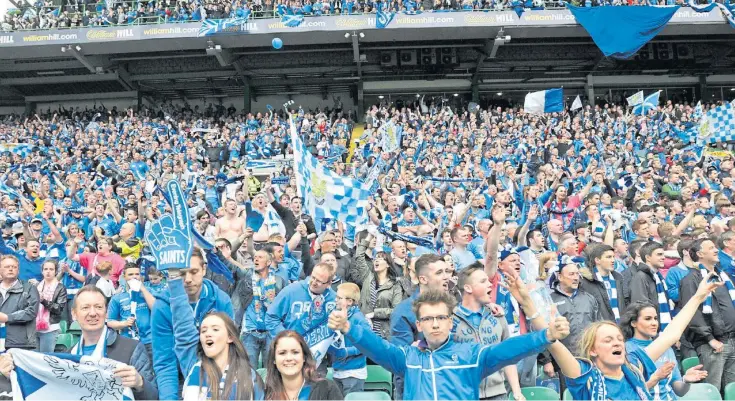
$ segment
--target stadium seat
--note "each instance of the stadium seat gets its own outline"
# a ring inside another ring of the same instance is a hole
[[[62,320],[59,322],[60,330],[60,334],[64,334],[67,333],[68,327],[68,323],[66,320]]]
[[[74,334],[82,335],[81,334],[81,327],[77,321],[73,321],[69,327],[68,326],[67,332]]]
[[[257,372],[261,377],[265,382],[267,375],[267,369],[265,368],[259,368],[258,370],[257,368]]]
[[[679,398],[680,401],[687,400],[691,401],[698,400],[722,400],[721,396],[718,389],[711,384],[707,383],[695,383],[691,385],[690,389],[687,394]]]
[[[54,350],[56,352],[61,352],[65,353],[70,351],[73,346],[75,342],[75,337],[71,334],[66,333],[64,334],[60,334],[57,339]]]
[[[377,392],[356,392],[350,393],[345,397],[345,401],[357,401],[368,400],[389,401],[393,398],[385,392],[379,391]]]
[[[549,388],[545,387],[525,387],[521,389],[524,396],[528,401],[539,400],[560,400],[559,394],[555,391]],[[511,391],[508,397],[511,400],[515,399]]]
[[[569,390],[567,389],[566,388],[563,394],[563,400],[568,401],[573,400],[573,398]]]
[[[700,362],[698,358],[699,357],[691,357],[683,360],[681,364],[682,366],[682,376],[689,369],[701,363]]]
[[[729,383],[725,388],[724,395],[724,399],[730,401],[735,401],[735,382],[731,383]]]
[[[388,393],[392,397],[393,392],[392,385],[392,374],[381,366],[375,365],[367,365],[367,378],[364,385],[365,391],[383,391]]]

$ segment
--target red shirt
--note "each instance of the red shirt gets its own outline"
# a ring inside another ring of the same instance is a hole
[[[98,275],[97,270],[97,266],[104,261],[108,261],[112,263],[111,278],[116,287],[118,285],[118,281],[124,269],[125,261],[122,257],[115,253],[111,253],[105,256],[95,253],[84,253],[79,256],[79,263],[86,269],[89,274]]]

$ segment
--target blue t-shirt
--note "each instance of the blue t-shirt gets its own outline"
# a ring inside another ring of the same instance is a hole
[[[82,349],[82,354],[85,356],[91,356],[93,353],[96,347],[96,344],[92,344],[92,345],[83,346]]]
[[[674,362],[675,366],[670,376],[658,382],[657,386],[651,390],[654,396],[658,395],[658,398],[662,400],[677,400],[678,398],[674,392],[671,384],[677,381],[682,381],[682,376],[678,366],[677,360],[673,349],[669,348],[664,354],[655,361],[656,369],[668,362]],[[643,340],[632,338],[626,342],[626,350],[630,355],[636,350],[636,355],[638,354],[637,350],[645,348],[652,343],[652,340]],[[644,375],[649,376],[655,372],[644,372]]]
[[[637,368],[643,366],[642,372],[644,376],[638,385],[624,376],[619,379],[604,376],[604,382],[606,390],[606,394],[605,399],[612,400],[652,400],[653,398],[648,392],[645,387],[645,381],[646,374],[650,375],[654,372],[656,368],[654,363],[641,347],[628,353],[628,358],[632,365]],[[598,388],[596,381],[602,374],[597,367],[587,360],[577,359],[582,373],[578,378],[567,378],[566,382],[569,390],[572,395],[574,400],[589,400],[593,399],[592,389]]]
[[[305,384],[301,390],[298,397],[298,400],[309,400],[309,398],[311,391],[311,384]]]
[[[148,344],[152,342],[151,331],[151,312],[147,305],[143,296],[138,292],[134,297],[136,304],[136,321],[133,327],[137,329],[137,335],[142,344]],[[118,321],[123,321],[132,316],[131,309],[131,294],[126,291],[113,296],[110,302],[108,310],[108,319]],[[133,338],[135,334],[131,331],[132,327],[120,330],[120,334],[129,338]]]

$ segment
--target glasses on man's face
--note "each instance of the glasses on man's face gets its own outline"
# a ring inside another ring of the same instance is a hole
[[[445,322],[450,319],[450,316],[446,315],[439,315],[435,316],[424,316],[418,319],[422,323],[433,323],[437,321],[441,323]]]
[[[312,276],[311,279],[312,282],[319,286],[331,285],[331,280],[326,282],[320,280]]]

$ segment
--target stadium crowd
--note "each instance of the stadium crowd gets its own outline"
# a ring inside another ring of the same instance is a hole
[[[258,18],[277,18],[279,6],[285,6],[294,13],[309,16],[366,14],[375,12],[380,8],[412,14],[426,12],[471,11],[496,11],[520,9],[564,8],[563,2],[552,0],[401,0],[382,1],[362,0],[204,0],[118,1],[63,0],[63,4],[50,0],[39,0],[34,2],[26,0],[20,8],[11,8],[0,23],[0,30],[6,31],[97,26],[115,26],[140,24],[189,22],[214,19],[253,17]],[[685,0],[571,0],[570,4],[587,7],[609,5],[642,5],[650,3],[660,5],[687,5]]]
[[[365,390],[369,365],[378,364],[393,373],[394,384],[387,389],[394,399],[524,399],[522,388],[552,382],[559,395],[567,389],[574,399],[676,399],[702,381],[724,394],[735,373],[735,226],[733,198],[735,172],[732,153],[723,150],[702,154],[686,140],[700,114],[716,104],[665,103],[644,115],[633,115],[627,106],[603,103],[561,113],[531,116],[518,107],[450,107],[441,100],[420,99],[400,105],[384,102],[368,109],[360,138],[352,137],[356,118],[337,99],[333,108],[291,110],[296,131],[308,150],[338,175],[374,184],[363,225],[321,220],[305,210],[305,197],[315,197],[320,185],[298,190],[288,119],[283,109],[243,115],[233,106],[179,107],[166,103],[158,109],[60,109],[29,116],[10,115],[0,120],[1,156],[0,323],[5,324],[5,348],[106,357],[123,363],[114,373],[140,399],[340,399]],[[184,268],[160,269],[148,234],[173,212],[168,182],[180,184],[199,245]],[[388,153],[383,126],[403,127],[398,149]],[[0,356],[0,388],[6,386],[15,361],[7,354]],[[682,371],[679,362],[692,356],[701,361]],[[263,163],[280,172],[257,177]],[[80,332],[69,335],[72,320]],[[318,346],[327,340],[326,356]]]

